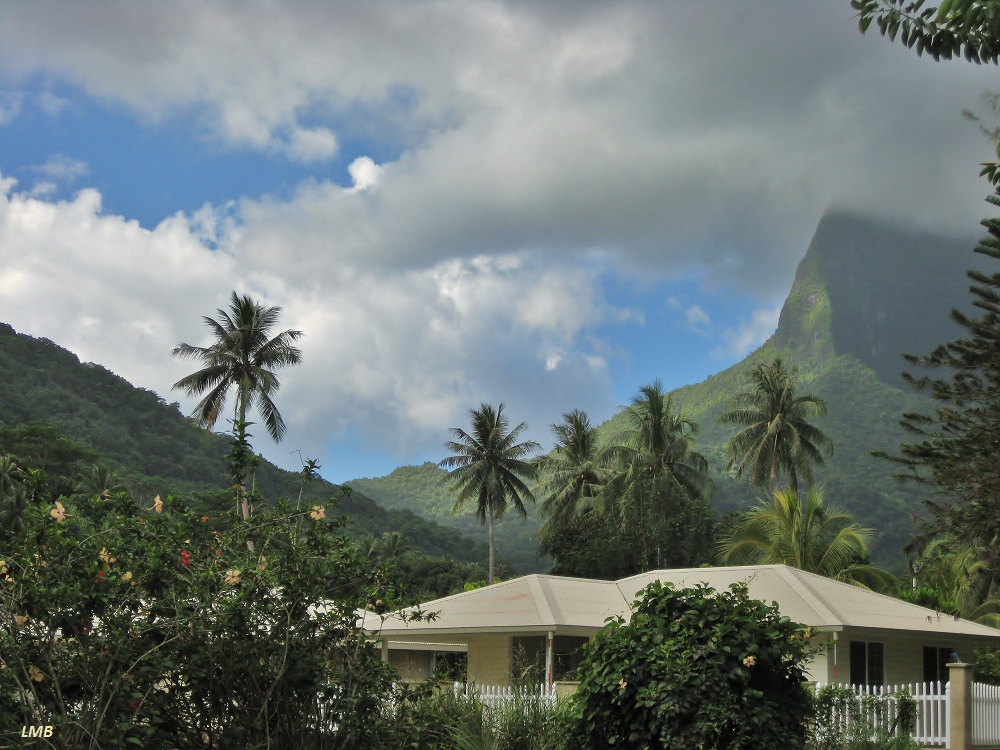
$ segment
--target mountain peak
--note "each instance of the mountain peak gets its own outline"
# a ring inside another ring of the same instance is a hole
[[[885,383],[898,384],[904,367],[901,354],[922,354],[959,333],[948,317],[952,307],[968,300],[966,270],[981,265],[981,259],[972,252],[975,240],[941,236],[909,230],[848,214],[831,211],[823,217],[797,270],[793,286],[781,312],[778,327],[770,343],[795,352],[804,359],[820,359],[848,353],[873,369]]]

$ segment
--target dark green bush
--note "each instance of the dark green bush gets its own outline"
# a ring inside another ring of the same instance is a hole
[[[573,729],[575,746],[602,750],[609,747],[693,750],[699,748],[757,750],[802,747],[813,702],[804,684],[802,665],[809,652],[804,631],[779,613],[776,607],[750,598],[745,585],[735,585],[723,593],[704,585],[679,590],[655,581],[644,592],[629,623],[620,618],[610,623],[587,648],[579,673],[581,683],[575,701],[576,722]]]

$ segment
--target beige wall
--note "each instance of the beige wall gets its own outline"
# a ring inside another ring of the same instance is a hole
[[[923,650],[925,646],[956,649],[963,658],[969,653],[971,659],[972,647],[963,647],[960,639],[932,634],[906,634],[856,635],[848,631],[839,633],[835,656],[833,639],[828,636],[813,639],[812,644],[822,646],[825,640],[826,647],[810,660],[806,668],[807,680],[815,682],[847,684],[850,680],[850,642],[854,640],[883,644],[884,654],[885,685],[892,686],[923,682]]]
[[[491,685],[504,686],[509,685],[511,668],[511,645],[512,639],[508,636],[470,636],[468,640],[468,681],[480,685]]]

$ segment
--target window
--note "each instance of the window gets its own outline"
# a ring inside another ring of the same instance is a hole
[[[884,686],[884,644],[871,642],[850,641],[850,680],[852,685],[863,686]]]
[[[951,661],[951,655],[954,650],[950,647],[935,647],[925,646],[923,649],[923,678],[925,683],[947,682],[949,678],[948,671],[946,664]]]

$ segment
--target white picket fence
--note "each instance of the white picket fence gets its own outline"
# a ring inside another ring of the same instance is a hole
[[[554,685],[541,684],[536,688],[521,688],[481,685],[467,685],[457,682],[452,686],[456,696],[475,697],[488,708],[499,708],[513,703],[517,701],[528,701],[537,700],[551,707],[556,704],[556,693]]]
[[[977,683],[973,684],[972,729],[973,745],[978,746],[995,746],[1000,745],[1000,687],[986,684]]]
[[[949,707],[947,683],[927,683],[895,686],[861,686],[839,685],[834,687],[850,690],[854,694],[857,706],[863,713],[860,720],[873,729],[891,730],[897,715],[897,700],[892,697],[894,693],[904,690],[917,702],[917,715],[912,737],[918,743],[925,746],[946,746],[948,738],[947,723]],[[855,718],[856,712],[848,712],[834,717],[835,728],[845,730]],[[884,709],[879,711],[873,703],[866,704],[865,698],[871,696],[885,696]],[[818,682],[815,687],[817,692],[827,685]]]

